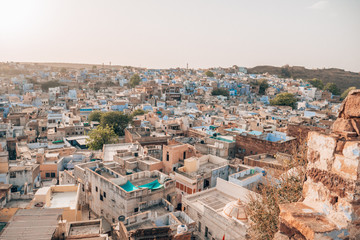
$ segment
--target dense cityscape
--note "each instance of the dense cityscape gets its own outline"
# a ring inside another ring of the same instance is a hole
[[[248,73],[245,67],[234,66],[227,68],[195,69],[182,68],[172,69],[153,69],[100,65],[21,63],[8,62],[0,64],[0,108],[2,115],[0,126],[1,145],[0,172],[0,239],[256,239],[346,239],[340,236],[360,236],[357,223],[359,191],[359,144],[356,139],[360,132],[359,112],[360,96],[355,86],[342,91],[333,83],[324,84],[320,79],[293,79],[285,65],[280,75]]]
[[[0,240],[360,240],[360,0],[251,0],[75,0],[0,0]]]

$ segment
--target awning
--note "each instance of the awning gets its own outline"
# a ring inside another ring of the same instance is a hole
[[[140,189],[135,186],[129,181],[127,181],[126,184],[120,186],[121,188],[128,192],[135,191],[133,190],[137,190]]]
[[[137,187],[142,188],[147,188],[153,190],[159,189],[163,187],[163,185],[159,183],[157,179],[152,182],[139,186]]]

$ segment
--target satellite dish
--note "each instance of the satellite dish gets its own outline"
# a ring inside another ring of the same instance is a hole
[[[125,216],[124,215],[120,215],[118,218],[119,221],[124,222],[125,220]]]
[[[55,178],[52,179],[52,184],[56,185],[57,183],[57,179]]]

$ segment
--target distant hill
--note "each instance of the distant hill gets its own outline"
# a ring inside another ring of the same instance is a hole
[[[288,66],[283,67],[265,66],[257,66],[252,68],[248,68],[248,73],[260,74],[263,73],[275,74],[279,76],[283,76],[284,68],[288,70],[292,78],[299,79],[307,80],[315,78],[322,80],[325,84],[329,82],[333,82],[343,91],[349,87],[355,86],[356,88],[360,88],[360,73],[357,73],[343,70],[343,69],[332,68],[326,69],[306,69],[305,67],[295,66],[292,67]]]

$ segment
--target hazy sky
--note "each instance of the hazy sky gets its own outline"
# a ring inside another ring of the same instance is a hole
[[[360,72],[360,0],[185,0],[42,0],[0,0],[0,61],[70,62],[75,63],[106,63],[156,68],[183,67],[188,63],[190,68],[222,66],[226,67],[234,65],[251,67],[257,65],[300,65],[312,68],[337,67]]]

